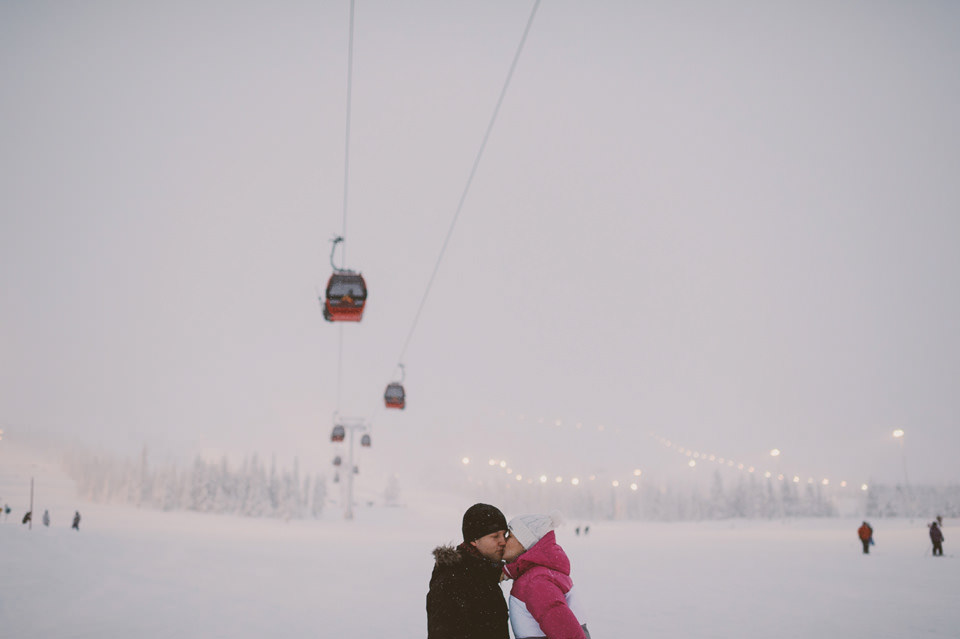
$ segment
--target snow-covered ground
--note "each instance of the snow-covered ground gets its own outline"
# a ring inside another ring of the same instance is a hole
[[[406,495],[410,505],[393,509],[359,507],[354,522],[344,522],[333,507],[322,521],[260,520],[180,512],[168,513],[77,503],[71,495],[68,480],[38,480],[37,518],[31,531],[19,522],[25,509],[17,507],[0,526],[0,636],[13,638],[124,637],[359,637],[423,637],[426,633],[424,604],[434,545],[456,539],[461,513],[469,503],[446,497]],[[946,558],[931,558],[925,520],[874,520],[877,544],[869,557],[862,555],[856,535],[859,519],[677,523],[592,522],[589,536],[575,536],[573,520],[558,531],[558,539],[571,556],[574,578],[589,610],[588,624],[595,639],[615,637],[843,637],[960,637],[960,608],[955,604],[960,585],[960,570],[952,554],[957,520],[944,522]],[[24,493],[23,475],[0,467],[0,500],[19,503]],[[77,507],[84,516],[79,533],[70,529],[70,518]],[[51,509],[52,523],[48,529],[39,522],[44,507]],[[48,478],[57,476],[52,469],[35,463],[33,469]]]

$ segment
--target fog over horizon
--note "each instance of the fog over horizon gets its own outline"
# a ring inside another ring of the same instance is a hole
[[[960,179],[960,5],[948,2],[831,4],[542,2],[419,322],[411,328],[533,4],[511,2],[358,1],[356,10],[345,265],[362,272],[371,291],[361,324],[325,323],[317,297],[330,275],[330,238],[342,233],[349,3],[170,2],[129,5],[95,1],[74,5],[46,2],[0,3],[0,453],[25,445],[110,451],[136,458],[145,445],[154,461],[274,455],[312,472],[330,469],[333,413],[368,419],[375,443],[362,460],[373,474],[455,472],[464,455],[479,465],[494,459],[539,475],[643,472],[670,478],[710,472],[675,447],[820,481],[943,483],[960,481]],[[389,412],[381,399],[409,334],[404,360],[407,409]]]

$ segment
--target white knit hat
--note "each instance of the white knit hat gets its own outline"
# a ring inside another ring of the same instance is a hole
[[[550,531],[562,524],[563,518],[559,511],[553,511],[548,515],[531,514],[515,517],[508,522],[508,528],[513,536],[528,550]]]

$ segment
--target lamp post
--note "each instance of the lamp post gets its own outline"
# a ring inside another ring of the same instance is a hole
[[[897,429],[893,431],[892,436],[899,441],[901,453],[905,485],[909,485],[905,454],[905,448],[904,444],[905,438],[905,432],[901,429]]]
[[[906,503],[907,514],[911,517],[913,516],[912,509],[912,496],[909,483],[905,453],[905,435],[904,430],[899,428],[892,431],[892,436],[899,441],[904,477],[904,496]]]
[[[622,512],[622,508],[619,496],[619,490],[620,484],[619,480],[611,480],[611,491],[613,515],[613,519],[617,520],[621,518]]]
[[[775,459],[775,478],[781,482],[780,486],[778,490],[779,494],[779,507],[782,522],[785,519],[784,492],[786,490],[780,470],[780,462],[781,450],[777,448],[774,448],[769,451],[769,455]]]

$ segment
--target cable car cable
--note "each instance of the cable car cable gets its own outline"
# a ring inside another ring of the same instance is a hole
[[[337,372],[337,392],[336,411],[339,412],[341,407],[342,387],[343,341],[343,326],[342,323],[339,327],[338,365]]]
[[[510,67],[482,142],[474,162],[451,223],[424,293],[409,332],[403,345],[398,362],[403,362],[405,354],[418,323],[422,312],[462,209],[491,133],[498,116],[499,112],[526,41],[541,0],[535,0],[532,10]]]
[[[340,237],[345,239],[347,228],[348,200],[349,172],[350,146],[352,91],[352,70],[353,64],[354,28],[355,0],[351,0],[350,6],[349,29],[348,54],[347,95],[346,110],[344,178],[342,232]],[[346,264],[345,251],[345,242],[342,248],[342,257],[344,265]]]
[[[342,238],[346,237],[348,205],[351,115],[352,99],[352,79],[355,13],[355,0],[351,0],[349,18],[348,57],[347,92],[345,134],[345,150],[344,173],[343,200],[342,233],[334,242],[331,251],[331,264],[333,264],[333,255],[337,244],[341,243],[341,252],[342,262],[346,267],[345,249],[346,245]],[[342,390],[343,348],[343,327],[341,323],[339,330],[337,401],[336,408],[338,413],[341,407]]]

